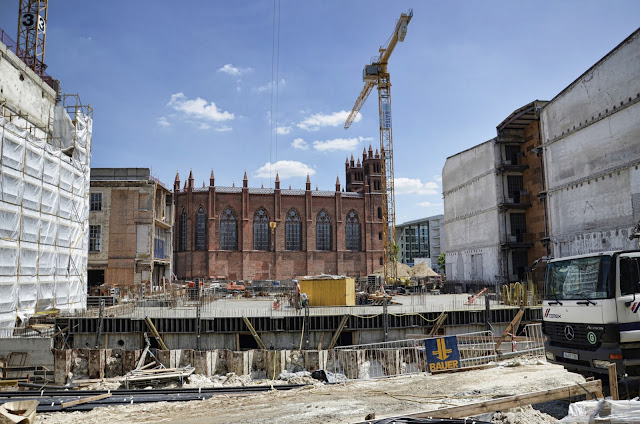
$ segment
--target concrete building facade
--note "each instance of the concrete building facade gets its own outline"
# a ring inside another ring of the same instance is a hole
[[[208,187],[196,188],[191,173],[181,190],[178,174],[174,183],[176,236],[174,241],[175,273],[179,279],[220,279],[241,280],[290,279],[298,276],[318,274],[342,274],[353,277],[366,276],[381,266],[383,253],[382,238],[382,193],[369,185],[369,178],[362,176],[363,184],[348,185],[350,191],[343,192],[338,179],[334,191],[312,190],[309,177],[304,190],[281,189],[277,176],[274,189],[250,188],[245,174],[242,187],[216,187],[212,171]],[[367,165],[376,158],[371,150],[363,154]],[[347,175],[351,175],[351,164],[360,173],[362,169],[352,161],[347,163]],[[360,181],[354,177],[350,181]]]
[[[161,289],[163,285],[163,278],[168,282],[171,276],[174,213],[173,204],[173,193],[151,175],[149,168],[93,168],[91,172],[89,227],[88,281],[89,290],[102,284],[109,288],[118,288],[122,295],[133,297],[139,296]]]
[[[422,262],[426,262],[433,270],[439,273],[441,272],[438,262],[438,258],[441,252],[445,251],[444,228],[444,215],[438,215],[430,217],[405,222],[396,226],[396,235],[398,247],[398,261],[407,264],[414,264]]]
[[[93,120],[91,107],[81,105],[78,96],[60,95],[60,83],[47,75],[39,76],[15,54],[15,43],[4,35],[0,44],[0,335],[11,334],[18,319],[46,309],[79,310],[86,308],[86,289],[88,196],[92,125]]]
[[[631,35],[561,92],[542,110],[542,132],[549,207],[549,218],[553,256],[558,257],[608,250],[637,248],[637,242],[629,239],[634,227],[640,220],[640,95],[640,29]]]

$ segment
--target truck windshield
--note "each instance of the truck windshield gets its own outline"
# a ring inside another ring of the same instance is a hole
[[[547,273],[545,285],[545,292],[548,298],[563,300],[596,299],[601,299],[612,297],[612,290],[610,290],[609,275],[611,260],[611,256],[598,256],[596,257],[587,257],[549,263],[547,267]]]

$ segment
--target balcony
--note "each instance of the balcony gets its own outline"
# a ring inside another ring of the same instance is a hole
[[[518,233],[516,234],[507,235],[507,240],[501,243],[501,249],[527,249],[533,247],[533,233]]]
[[[522,172],[530,167],[528,165],[518,164],[519,160],[515,158],[509,159],[502,159],[501,163],[496,166],[496,173],[513,172]]]
[[[522,210],[526,209],[532,206],[530,196],[526,190],[521,190],[520,193],[511,193],[512,197],[508,197],[504,198],[502,202],[498,205],[501,211],[511,210],[515,209]]]

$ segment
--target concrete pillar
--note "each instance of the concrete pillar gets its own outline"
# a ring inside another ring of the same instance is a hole
[[[381,359],[382,364],[386,376],[400,375],[401,371],[400,353],[398,349],[381,349],[379,352],[379,356]]]
[[[228,372],[233,372],[237,375],[250,375],[249,356],[247,351],[227,351],[227,364]]]
[[[193,351],[193,365],[195,369],[194,373],[204,375],[210,378],[211,374],[209,365],[210,363],[210,358],[207,357],[206,352],[200,351]]]
[[[178,368],[180,365],[183,351],[178,349],[174,349],[169,351],[170,353],[170,364],[169,368]]]
[[[141,354],[141,350],[130,350],[124,351],[123,364],[123,371],[125,374],[132,370],[133,370],[137,367],[137,363],[139,359]]]
[[[121,349],[106,349],[105,351],[106,361],[105,366],[105,370],[104,374],[106,378],[111,378],[121,376],[124,374],[123,369],[123,357],[124,351]]]
[[[62,385],[66,384],[68,375],[71,371],[71,360],[72,354],[71,350],[63,349],[56,349],[53,351],[54,359],[54,380],[56,385]]]
[[[326,365],[326,351],[309,350],[302,352],[304,360],[304,366],[307,371],[312,372],[320,369],[324,369]]]
[[[156,354],[155,354],[159,362],[166,368],[171,368],[171,351],[167,350],[157,350]]]
[[[265,368],[266,374],[268,379],[275,379],[284,371],[286,363],[286,356],[284,351],[274,350],[265,351]]]
[[[181,356],[180,361],[178,366],[181,367],[185,367],[189,365],[194,366],[194,352],[196,352],[192,349],[184,349]]]
[[[215,359],[212,357],[212,365],[215,365],[215,367],[212,366],[212,371],[216,374],[223,375],[229,372],[227,364],[227,350],[215,350]],[[213,364],[214,360],[216,364]]]
[[[212,351],[207,351],[205,352],[206,356],[206,360],[208,364],[209,376],[216,374],[218,358],[218,353],[217,349]]]
[[[88,375],[90,379],[103,379],[106,362],[106,357],[104,349],[90,349],[88,357]]]

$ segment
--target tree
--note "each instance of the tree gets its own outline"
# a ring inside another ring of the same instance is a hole
[[[438,259],[437,263],[440,269],[441,274],[446,277],[446,261],[445,263],[446,254],[447,253],[443,252],[438,256]]]

